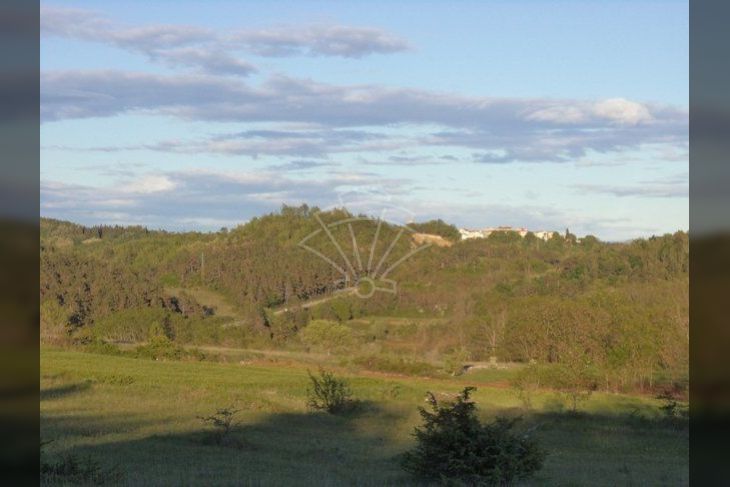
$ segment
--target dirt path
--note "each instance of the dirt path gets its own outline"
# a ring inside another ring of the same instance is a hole
[[[247,322],[244,318],[228,300],[221,294],[215,291],[198,287],[192,288],[166,287],[165,292],[169,295],[175,295],[184,292],[190,295],[202,305],[215,309],[215,314],[222,317],[231,318],[233,321],[225,326],[242,326]],[[306,309],[332,300],[347,295],[351,295],[356,293],[356,288],[345,288],[347,289],[338,290],[330,295],[304,302],[296,305],[284,306],[278,309],[272,309],[273,315],[279,315],[288,311],[289,309],[297,307]]]
[[[205,345],[201,346],[189,346],[189,348],[194,348],[205,351],[227,354],[246,353],[264,356],[286,358],[294,360],[301,358],[305,358],[321,360],[328,358],[332,358],[333,356],[321,353],[301,352],[282,350],[256,349],[229,347],[210,345]]]
[[[351,295],[355,294],[356,290],[355,288],[345,288],[347,289],[337,290],[331,295],[304,302],[296,305],[288,306],[275,310],[273,310],[273,314],[276,315],[286,312],[291,308],[295,308],[297,307],[306,309],[307,308],[321,304],[346,295]]]

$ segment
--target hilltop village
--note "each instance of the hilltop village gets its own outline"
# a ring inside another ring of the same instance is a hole
[[[476,230],[460,228],[459,231],[462,240],[481,238],[486,238],[493,233],[498,232],[516,232],[520,237],[524,237],[531,232],[538,238],[546,241],[552,238],[558,232],[550,231],[531,231],[521,227],[517,228],[509,226],[500,226],[498,227],[488,227],[480,230]]]

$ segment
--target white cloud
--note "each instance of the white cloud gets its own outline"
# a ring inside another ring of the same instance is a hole
[[[41,5],[41,35],[48,37],[63,37],[107,44],[132,52],[142,54],[152,61],[159,62],[172,67],[189,67],[211,74],[247,76],[257,70],[253,65],[237,57],[236,52],[243,50],[262,56],[291,56],[298,55],[358,58],[373,54],[386,54],[410,49],[405,40],[379,28],[338,25],[285,26],[262,29],[219,33],[210,29],[187,25],[156,24],[141,26],[128,26],[117,24],[92,10]]]
[[[587,183],[573,185],[573,187],[581,193],[591,195],[604,194],[619,197],[650,198],[689,198],[689,178],[685,174],[671,178],[667,178],[654,181],[644,181],[640,184],[618,185],[611,185]]]
[[[170,151],[205,151],[234,154],[276,153],[309,157],[340,151],[393,150],[418,145],[459,146],[486,150],[485,154],[503,151],[504,157],[483,156],[483,162],[541,161],[562,161],[584,156],[587,151],[605,152],[637,148],[645,144],[687,146],[688,118],[686,111],[670,107],[616,99],[600,101],[471,97],[403,88],[393,88],[374,85],[338,86],[279,76],[255,87],[237,80],[210,76],[188,75],[171,76],[113,71],[56,71],[41,74],[41,111],[44,120],[108,116],[139,112],[176,116],[183,119],[200,121],[302,123],[323,127],[318,133],[293,130],[225,137],[189,143],[167,145]],[[353,139],[345,127],[381,127],[383,135],[380,139]],[[388,133],[398,126],[420,126],[419,135],[397,137]],[[425,135],[424,129],[436,125],[449,130]],[[353,140],[346,141],[337,134],[344,133]]]
[[[146,175],[138,179],[132,181],[121,188],[120,191],[124,193],[137,193],[146,194],[170,191],[176,188],[177,184],[168,177],[163,175]]]
[[[410,48],[407,41],[379,28],[321,24],[306,26],[286,26],[255,30],[244,30],[231,35],[232,42],[238,44],[259,55],[276,57],[300,55],[321,56],[334,56],[356,58],[378,53],[382,54],[403,51]]]
[[[252,217],[278,209],[283,203],[294,204],[306,203],[323,207],[336,203],[341,192],[359,188],[381,188],[389,194],[397,194],[407,191],[408,180],[385,178],[364,173],[333,173],[323,178],[293,178],[277,172],[255,171],[220,171],[199,169],[158,174],[148,174],[135,178],[120,178],[113,185],[101,187],[41,180],[41,211],[44,216],[67,219],[84,224],[106,223],[117,224],[137,224],[141,222],[150,226],[173,230],[205,227],[216,230],[220,222],[245,221]]]
[[[585,121],[587,117],[585,111],[576,106],[551,106],[539,109],[526,115],[526,120],[542,122],[550,122],[568,124],[577,124]]]
[[[647,106],[643,104],[621,98],[612,98],[596,103],[595,108],[595,114],[600,117],[622,124],[635,125],[640,123],[651,122],[653,118]]]

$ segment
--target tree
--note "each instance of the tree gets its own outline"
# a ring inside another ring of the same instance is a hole
[[[424,424],[414,430],[417,446],[403,456],[402,465],[406,471],[425,480],[457,481],[467,485],[509,485],[518,480],[528,478],[542,467],[546,454],[538,445],[535,440],[527,435],[517,435],[512,431],[517,419],[498,418],[490,424],[482,424],[478,421],[476,404],[469,397],[476,388],[466,387],[456,398],[453,403],[440,404],[432,393],[427,394],[430,410],[418,408]]]

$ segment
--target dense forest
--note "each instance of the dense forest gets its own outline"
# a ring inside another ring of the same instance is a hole
[[[621,243],[605,243],[590,235],[579,239],[568,231],[547,241],[510,232],[493,233],[489,238],[460,241],[457,229],[441,220],[410,224],[404,228],[340,210],[320,213],[317,208],[285,206],[278,212],[258,218],[236,228],[210,233],[172,233],[137,227],[101,226],[89,227],[48,219],[41,220],[41,338],[48,343],[82,344],[91,342],[140,343],[160,334],[175,343],[277,348],[345,354],[364,367],[383,367],[383,362],[442,363],[477,361],[517,362],[549,367],[588,387],[615,390],[654,388],[659,384],[686,385],[688,361],[688,235],[684,232]],[[361,276],[391,278],[398,292],[377,292],[363,300],[345,289]],[[414,233],[439,235],[454,244],[419,249]],[[307,246],[334,260],[337,267],[299,244],[306,239]],[[415,250],[419,250],[385,276],[382,272]]]

